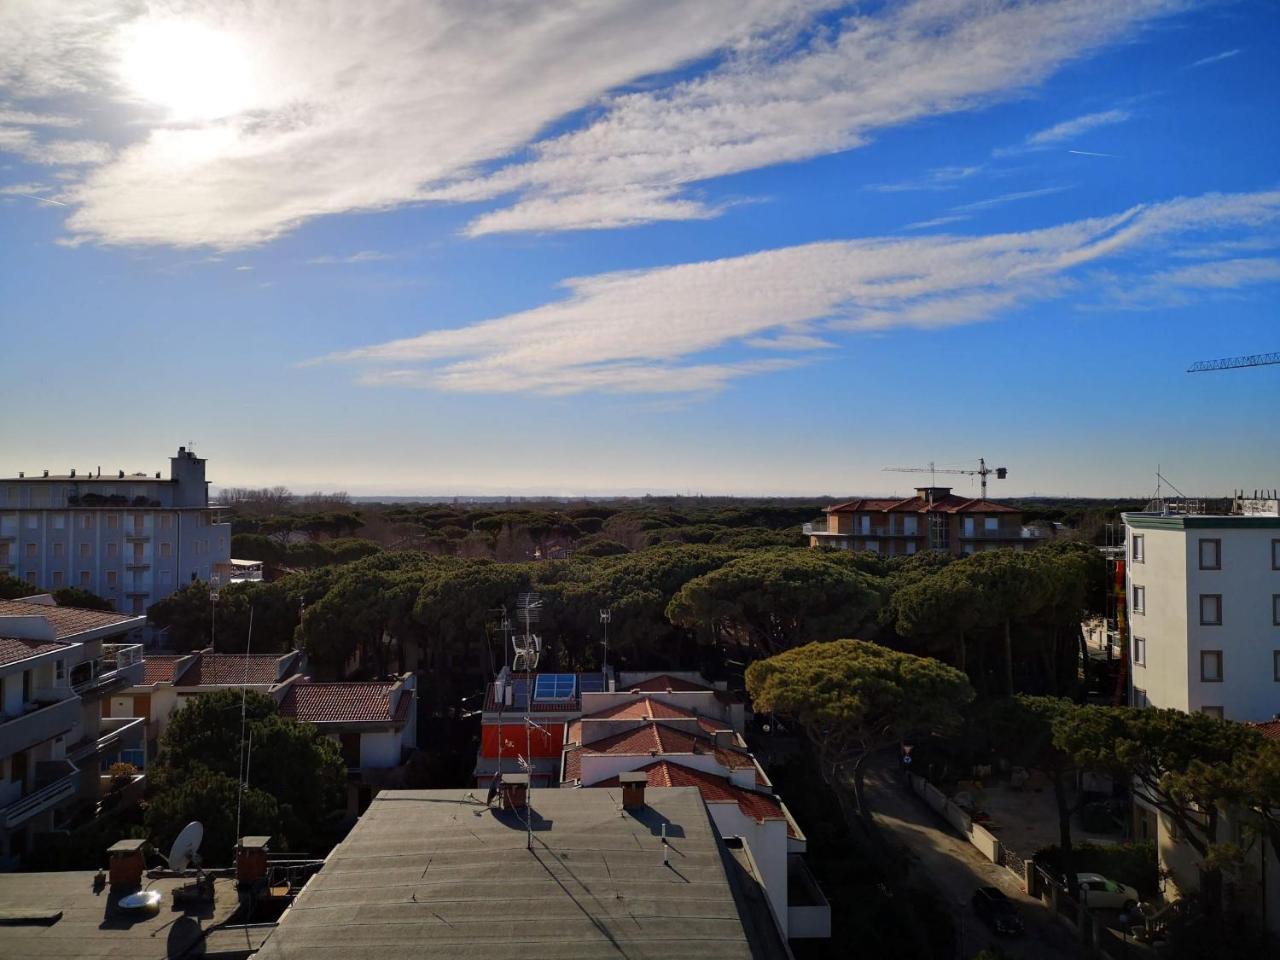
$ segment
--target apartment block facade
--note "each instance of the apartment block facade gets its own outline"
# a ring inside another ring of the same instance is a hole
[[[144,719],[110,716],[107,707],[112,694],[140,680],[143,669],[143,648],[127,636],[142,626],[142,618],[54,605],[51,597],[41,596],[0,603],[0,868],[18,866],[42,833],[66,827],[76,809],[93,806],[103,790],[111,764],[123,760],[145,770]]]
[[[990,501],[954,495],[949,487],[919,487],[911,498],[861,498],[825,507],[825,519],[804,524],[803,531],[809,538],[810,546],[879,553],[886,556],[909,555],[928,550],[950,553],[959,556],[1001,548],[1023,549],[1040,542],[1040,538],[1024,527],[1020,510]]]
[[[229,581],[231,524],[219,521],[218,508],[210,507],[204,461],[182,446],[172,460],[168,479],[144,474],[69,473],[65,475],[19,476],[0,481],[0,573],[24,580],[45,591],[78,586],[112,601],[118,611],[140,615],[152,604],[192,580],[210,581],[215,574]]]
[[[1280,510],[1270,515],[1168,515],[1152,513],[1125,513],[1128,611],[1133,705],[1203,712],[1234,721],[1255,722],[1272,720],[1280,710]]]

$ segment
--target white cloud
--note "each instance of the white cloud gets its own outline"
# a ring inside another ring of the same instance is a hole
[[[931,169],[923,176],[906,180],[868,185],[865,189],[884,193],[918,191],[939,191],[956,189],[962,182],[970,179],[983,171],[984,165],[974,166],[950,166]]]
[[[326,255],[314,257],[307,260],[307,264],[316,265],[355,264],[388,260],[393,258],[391,254],[381,252],[374,250],[363,250],[346,256]]]
[[[1234,57],[1241,53],[1241,49],[1237,49],[1228,50],[1196,60],[1188,66],[1191,68],[1196,68],[1220,62]]]
[[[48,192],[51,188],[47,185],[34,182],[25,182],[0,186],[0,195],[11,195],[26,196],[39,194]]]
[[[982,236],[885,237],[808,244],[726,259],[579,278],[566,282],[564,299],[486,321],[337,353],[323,361],[355,364],[362,369],[361,382],[460,391],[568,393],[582,391],[662,392],[715,389],[735,378],[802,361],[804,357],[776,357],[764,362],[707,356],[714,351],[740,352],[754,348],[787,353],[827,347],[834,333],[905,327],[930,328],[979,322],[1016,307],[1071,292],[1077,304],[1108,295],[1109,285],[1094,275],[1119,261],[1157,284],[1224,288],[1272,279],[1270,263],[1189,265],[1170,278],[1153,272],[1147,260],[1164,261],[1182,245],[1248,233],[1280,223],[1279,192],[1183,198],[1038,230]]]
[[[972,219],[971,215],[955,214],[953,215],[945,215],[921,221],[917,221],[906,225],[903,229],[912,230],[919,230],[930,229],[948,224],[966,221]]]
[[[822,32],[782,54],[773,48],[744,50],[710,73],[664,89],[614,97],[599,120],[533,146],[533,158],[464,183],[450,183],[427,195],[446,199],[483,199],[518,193],[514,206],[478,218],[468,227],[470,235],[526,229],[589,228],[658,219],[684,219],[714,215],[715,211],[681,195],[685,185],[737,172],[859,147],[879,130],[929,116],[977,107],[1041,81],[1061,64],[1119,38],[1144,20],[1180,7],[1181,3],[1146,2],[1119,4],[1079,0],[1051,3],[964,4],[955,0],[918,0],[882,9],[878,15],[850,15],[831,36]],[[611,210],[603,225],[593,213],[600,204]]]
[[[1039,148],[1057,144],[1077,137],[1084,133],[1102,126],[1114,125],[1127,121],[1131,116],[1129,111],[1117,108],[1105,111],[1092,113],[1061,122],[1047,129],[1038,132],[1028,137],[1026,143],[1029,148]]]
[[[76,236],[106,243],[236,248],[265,242],[314,217],[424,201],[511,200],[471,222],[469,233],[604,227],[714,216],[722,208],[685,192],[689,185],[723,175],[857,147],[879,130],[933,115],[980,106],[1035,85],[1066,62],[1130,35],[1146,21],[1185,6],[1185,0],[1004,0],[976,5],[955,0],[912,0],[822,23],[813,17],[836,0],[447,0],[315,6],[302,0],[245,0],[236,4],[189,0],[149,6],[129,0],[11,0],[0,6],[0,86],[16,111],[23,100],[61,96],[117,113],[122,102],[135,114],[110,157],[102,146],[44,145],[44,162],[96,164],[66,194],[77,208],[67,224]],[[577,128],[547,136],[553,124],[585,116]],[[692,65],[696,73],[673,82],[668,72]],[[17,144],[18,153],[35,160],[36,147]]]
[[[970,213],[1005,205],[1009,203],[1052,195],[1071,189],[1071,186],[1051,186],[1042,188],[1007,193],[993,197],[958,205],[951,208],[954,213]]]

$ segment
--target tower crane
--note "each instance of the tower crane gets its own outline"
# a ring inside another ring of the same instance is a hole
[[[976,476],[980,477],[982,499],[987,497],[987,477],[993,475],[998,479],[1006,479],[1008,471],[1006,467],[988,468],[984,458],[979,458],[977,469],[961,469],[937,468],[932,461],[925,467],[886,467],[882,470],[886,472],[919,473],[927,472],[931,474],[931,485],[936,485],[934,475],[939,473]]]
[[[1187,373],[1201,372],[1276,364],[1280,364],[1280,352],[1268,353],[1221,359],[1200,361],[1194,363],[1187,369]]]

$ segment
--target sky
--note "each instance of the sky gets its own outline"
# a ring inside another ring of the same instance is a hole
[[[1280,17],[1271,2],[909,0],[854,5],[822,0],[451,0],[388,2],[5,0],[0,18],[0,475],[46,469],[160,470],[179,444],[194,444],[216,486],[275,485],[376,495],[689,493],[819,495],[903,492],[922,479],[884,466],[1009,467],[991,495],[1142,496],[1155,490],[1157,469],[1190,496],[1280,485],[1280,366],[1188,375],[1192,361],[1280,350],[1280,58]],[[957,492],[978,491],[975,477],[955,475]]]

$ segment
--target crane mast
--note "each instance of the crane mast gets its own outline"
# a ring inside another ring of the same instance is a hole
[[[1187,369],[1188,373],[1213,371],[1276,364],[1280,364],[1280,352],[1268,353],[1221,359],[1200,361],[1194,363]]]

